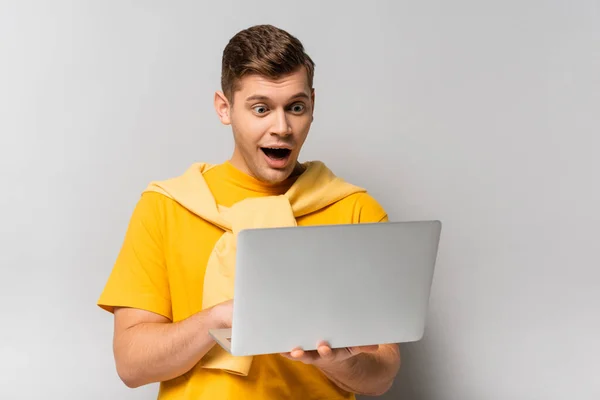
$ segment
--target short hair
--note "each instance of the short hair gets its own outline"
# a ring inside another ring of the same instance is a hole
[[[306,68],[309,85],[312,89],[315,64],[305,51],[303,44],[295,37],[284,30],[271,25],[256,25],[241,31],[231,38],[223,52],[222,61],[221,86],[223,92],[232,104],[234,91],[239,89],[237,85],[242,77],[248,74],[256,74],[275,79],[287,74],[292,73],[303,66]]]

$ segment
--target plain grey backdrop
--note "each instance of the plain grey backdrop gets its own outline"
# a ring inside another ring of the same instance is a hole
[[[349,181],[365,186],[385,207],[393,220],[442,219],[444,226],[426,336],[421,342],[403,346],[403,369],[388,399],[440,400],[561,399],[600,399],[600,211],[600,6],[598,1],[497,1],[463,0],[342,2],[218,1],[13,1],[0,1],[0,158],[2,193],[0,197],[0,295],[2,306],[0,337],[0,399],[154,399],[157,385],[130,390],[117,379],[112,356],[112,318],[95,305],[117,254],[134,205],[147,182],[180,174],[194,161],[221,162],[231,155],[232,143],[230,128],[220,125],[212,105],[214,91],[219,89],[221,51],[232,34],[257,23],[273,23],[299,37],[316,63],[316,119],[301,159],[320,159]]]

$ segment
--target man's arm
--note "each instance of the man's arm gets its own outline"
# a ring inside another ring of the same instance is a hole
[[[132,388],[155,382],[160,382],[175,378],[187,372],[194,367],[203,356],[211,349],[215,342],[208,334],[208,330],[214,328],[226,328],[231,326],[231,314],[232,302],[228,301],[202,311],[184,320],[173,323],[163,316],[143,310],[131,308],[119,308],[115,309],[114,353],[117,371],[121,379],[128,387]]]

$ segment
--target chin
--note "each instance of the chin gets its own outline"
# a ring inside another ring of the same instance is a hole
[[[289,178],[293,173],[295,168],[296,162],[291,162],[283,168],[274,168],[268,165],[264,165],[258,168],[255,175],[261,181],[271,184],[277,184],[282,182]]]
[[[263,169],[259,175],[259,180],[263,181],[270,184],[277,184],[282,182],[289,178],[293,170],[289,168],[283,169],[273,169],[268,167]]]

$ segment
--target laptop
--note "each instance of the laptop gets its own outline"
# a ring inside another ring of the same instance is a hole
[[[232,325],[231,329],[212,329],[208,332],[218,344],[234,356],[250,356],[288,352],[298,347],[314,351],[321,340],[327,341],[332,348],[419,341],[423,337],[441,230],[441,221],[395,222],[250,229],[238,232]]]

